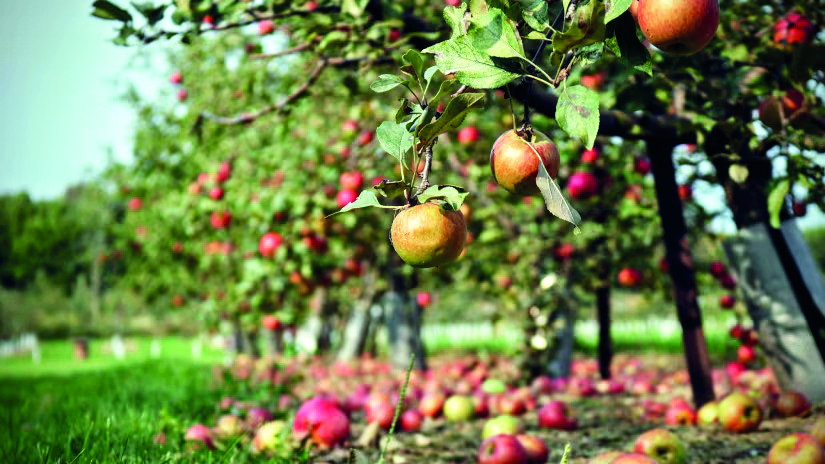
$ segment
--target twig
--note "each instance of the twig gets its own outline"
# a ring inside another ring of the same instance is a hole
[[[310,48],[312,44],[308,42],[279,52],[268,54],[253,54],[248,57],[251,59],[270,59],[291,54],[300,52]]]
[[[417,197],[419,195],[425,191],[430,185],[429,179],[429,175],[431,171],[432,164],[433,150],[433,144],[431,143],[425,148],[424,155],[424,166],[423,170],[421,174],[421,182],[419,185],[413,198]]]

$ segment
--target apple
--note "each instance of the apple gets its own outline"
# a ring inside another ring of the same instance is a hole
[[[528,459],[527,453],[517,438],[511,435],[497,435],[483,441],[478,454],[477,464],[526,464]]]
[[[774,33],[773,42],[785,48],[792,45],[809,43],[816,34],[815,28],[812,22],[807,18],[797,13],[793,13],[777,22]]]
[[[401,36],[401,31],[395,28],[392,28],[389,32],[387,39],[388,43],[393,43],[399,40]]]
[[[322,449],[331,448],[346,441],[350,435],[350,425],[348,417],[330,400],[322,397],[316,397],[304,403],[296,413],[292,431],[294,436],[299,440],[308,439]]]
[[[432,297],[431,293],[427,292],[419,292],[416,296],[416,300],[419,307],[424,308],[429,307],[432,301]]]
[[[311,12],[316,10],[318,7],[318,3],[314,0],[310,0],[306,5],[306,10]]]
[[[756,359],[756,353],[753,347],[748,345],[741,345],[737,351],[737,358],[740,363],[747,365],[753,363]]]
[[[566,188],[571,198],[575,200],[582,199],[587,199],[593,196],[597,193],[598,186],[598,182],[596,178],[592,173],[585,171],[577,171],[572,174],[568,180]]]
[[[188,96],[188,91],[185,89],[179,89],[176,95],[177,99],[179,102],[183,102],[187,100]]]
[[[810,430],[810,435],[817,439],[824,447],[825,445],[825,415],[820,415],[816,420],[812,426]]]
[[[444,402],[443,409],[443,414],[447,420],[455,422],[462,422],[470,420],[474,417],[475,411],[475,405],[473,400],[470,396],[462,395],[452,395]]]
[[[757,332],[754,328],[750,328],[743,331],[741,339],[742,344],[753,347],[758,345],[759,341],[759,337]]]
[[[825,448],[813,437],[807,434],[799,433],[795,433],[790,435],[786,436],[775,442],[769,451],[767,459],[767,464],[825,464]]]
[[[417,410],[412,409],[406,411],[401,415],[400,420],[400,426],[402,431],[409,432],[416,432],[420,430],[424,419],[423,415]]]
[[[680,439],[673,433],[665,429],[654,429],[641,434],[636,440],[634,444],[634,452],[646,455],[654,459],[658,464],[684,464],[686,461],[685,453],[685,448]]]
[[[463,128],[458,131],[457,138],[459,143],[466,146],[471,145],[478,141],[480,137],[480,133],[478,129],[471,126]]]
[[[342,189],[347,190],[358,190],[362,188],[364,180],[363,174],[354,170],[353,172],[345,172],[340,175],[339,179],[339,183]]]
[[[610,464],[661,464],[660,462],[646,455],[638,453],[627,453],[621,455],[610,462]]]
[[[638,270],[631,268],[623,268],[618,274],[618,281],[621,286],[626,287],[633,287],[637,285],[641,279],[641,274]]]
[[[184,298],[180,295],[174,295],[172,299],[172,304],[177,307],[183,306],[184,302]]]
[[[546,464],[549,456],[549,450],[545,442],[541,438],[531,435],[518,434],[516,438],[527,453],[527,464]]]
[[[699,408],[697,412],[697,424],[701,426],[714,426],[718,425],[718,401],[710,401]]]
[[[258,407],[254,407],[249,409],[246,413],[246,426],[250,429],[254,430],[263,424],[272,420],[272,414],[266,409]]]
[[[262,256],[266,258],[271,257],[279,247],[283,244],[283,240],[281,236],[277,233],[273,232],[268,232],[262,236],[259,242],[259,251]]]
[[[374,132],[372,131],[363,131],[358,137],[357,142],[360,146],[364,146],[369,144],[369,143],[373,141],[374,137]]]
[[[258,31],[259,35],[263,36],[271,34],[274,30],[274,26],[272,21],[268,20],[265,20],[258,22]]]
[[[683,201],[687,201],[691,199],[692,197],[692,188],[688,185],[682,185],[678,186],[678,194],[679,198]]]
[[[425,268],[441,266],[451,263],[457,259],[464,249],[467,235],[467,230],[463,215],[458,211],[453,210],[447,206],[442,206],[436,203],[424,203],[403,210],[395,216],[391,228],[391,239],[393,247],[403,261],[414,267]]]
[[[214,188],[210,189],[209,196],[211,199],[217,201],[222,199],[224,195],[224,190],[220,187],[212,187]]]
[[[733,290],[736,288],[737,284],[736,280],[733,276],[729,275],[725,275],[720,278],[720,285],[725,289],[729,290]]]
[[[127,205],[128,209],[131,211],[138,211],[143,208],[142,207],[142,202],[140,198],[135,197],[130,199]]]
[[[560,156],[556,145],[540,132],[534,131],[530,134],[520,134],[513,130],[508,130],[498,137],[493,145],[490,155],[490,161],[493,177],[497,184],[512,194],[527,196],[537,195],[541,192],[536,184],[536,179],[539,169],[539,157],[551,179],[555,179],[558,174],[560,163]]]
[[[243,423],[239,417],[231,414],[220,416],[216,422],[215,433],[219,439],[226,439],[238,436],[243,433]]]
[[[796,217],[802,217],[806,215],[807,211],[807,202],[797,200],[792,203],[792,211]]]
[[[638,21],[638,9],[640,1],[641,0],[632,0],[632,2],[629,8],[629,11],[634,20]]]
[[[772,406],[775,412],[781,417],[805,416],[810,414],[812,405],[806,396],[802,393],[795,390],[785,390],[778,395],[772,402]]]
[[[215,178],[215,181],[220,184],[226,182],[230,178],[231,172],[231,164],[228,162],[222,162],[219,166],[218,172]]]
[[[267,452],[271,453],[277,449],[283,441],[284,437],[283,436],[286,424],[282,421],[271,421],[263,424],[256,430],[253,442],[254,448],[259,452]]]
[[[182,73],[179,71],[174,71],[170,76],[169,80],[171,84],[177,85],[181,84],[183,81]]]
[[[265,329],[270,331],[274,331],[278,330],[281,326],[281,321],[276,317],[272,315],[265,315],[262,319],[262,325]]]
[[[734,307],[736,302],[736,299],[734,295],[727,294],[721,296],[719,300],[719,305],[724,309],[730,309]]]
[[[718,0],[640,0],[637,11],[637,19],[641,32],[650,43],[666,53],[676,55],[692,55],[704,49],[714,37],[720,21],[720,13]]]
[[[580,80],[580,84],[585,87],[598,92],[603,86],[605,82],[606,78],[606,72],[602,72],[592,75],[586,75],[582,76]]]
[[[650,173],[651,168],[649,160],[645,158],[636,158],[634,162],[634,172],[643,176],[644,176]],[[634,3],[638,2],[638,0],[635,0]]]
[[[581,157],[581,162],[584,164],[592,164],[596,162],[600,157],[600,153],[598,149],[594,148],[594,149],[584,151]]]
[[[461,0],[446,0],[445,5],[446,3],[446,6],[456,7],[460,6],[461,2]]]
[[[501,394],[507,391],[507,386],[502,380],[495,378],[489,378],[482,383],[480,387],[483,392],[489,394]]]
[[[496,435],[506,434],[507,435],[516,435],[524,431],[524,427],[521,421],[516,416],[500,415],[486,421],[483,427],[482,434],[482,440],[486,440]]]
[[[518,415],[523,414],[526,410],[526,404],[524,400],[510,394],[502,394],[498,396],[497,407],[497,412],[501,414],[512,415]]]
[[[447,397],[442,392],[432,392],[424,395],[419,402],[418,407],[419,412],[426,417],[435,418],[441,413]]]
[[[225,228],[229,226],[231,222],[231,214],[228,212],[213,212],[211,216],[211,223],[212,227],[216,229],[220,229]]]
[[[725,266],[722,262],[718,261],[713,261],[709,267],[709,271],[713,277],[719,279],[726,275],[727,275],[727,270]]]
[[[564,402],[558,400],[554,400],[547,403],[538,410],[538,423],[539,427],[560,430],[575,430],[577,427],[577,421],[572,412],[571,408]]]
[[[733,392],[719,401],[718,410],[718,416],[720,425],[726,430],[739,433],[752,431],[759,427],[762,419],[762,412],[758,404],[749,396],[738,392]]]
[[[395,408],[389,398],[373,401],[368,401],[365,406],[366,423],[378,423],[380,427],[386,430],[390,428],[395,412]]]
[[[191,442],[191,446],[196,450],[204,447],[208,449],[214,449],[214,443],[211,428],[201,424],[197,424],[188,428],[184,436],[184,440],[187,442]]]
[[[609,464],[619,457],[625,454],[620,451],[606,451],[592,457],[587,461],[587,464]]]
[[[342,190],[337,193],[336,197],[336,201],[338,206],[338,208],[342,208],[356,200],[359,194],[353,190]]]
[[[563,261],[569,259],[575,251],[573,244],[562,244],[554,249],[554,256],[558,259]]]
[[[346,134],[353,134],[358,131],[358,122],[350,119],[343,122],[341,126],[341,130]]]
[[[671,426],[686,426],[695,425],[697,421],[696,413],[688,406],[684,405],[670,406],[665,414],[665,424]]]

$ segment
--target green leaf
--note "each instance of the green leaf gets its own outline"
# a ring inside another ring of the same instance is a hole
[[[389,121],[385,121],[380,124],[376,130],[377,137],[382,149],[392,156],[406,165],[404,156],[412,146],[412,135],[405,129],[404,125]]]
[[[393,197],[401,195],[407,189],[408,183],[401,181],[390,181],[384,178],[381,183],[373,187],[374,190],[378,191],[378,193],[386,197]]]
[[[620,16],[617,20],[610,23],[607,28],[607,36],[605,42],[605,47],[617,56],[625,64],[637,70],[652,76],[652,63],[649,51],[645,47],[639,40],[636,34],[636,24],[629,12]]]
[[[538,162],[539,170],[536,179],[536,184],[539,188],[542,194],[547,210],[557,217],[571,223],[576,227],[581,221],[581,216],[567,201],[558,185],[550,176],[542,162]]]
[[[141,3],[131,2],[132,6],[142,15],[143,15],[149,25],[154,25],[158,22],[163,19],[164,12],[168,6],[163,5],[155,7],[154,3],[150,2],[145,2]]]
[[[432,200],[439,200],[444,201],[450,205],[454,210],[458,210],[468,194],[463,188],[451,185],[432,185],[416,197],[420,203],[425,203]]]
[[[407,65],[411,66],[415,76],[419,79],[421,79],[423,75],[424,70],[425,62],[423,55],[416,50],[410,48],[402,57],[402,62]]]
[[[425,49],[424,53],[436,54],[436,63],[442,73],[447,74],[455,73],[458,80],[463,84],[479,89],[498,88],[521,76],[501,68],[500,69],[489,55],[475,48],[468,36],[458,36],[460,37],[441,42]]]
[[[536,31],[544,31],[550,28],[549,19],[549,8],[547,0],[521,0],[522,16],[525,21],[530,27]]]
[[[790,181],[786,179],[778,183],[771,191],[768,197],[768,209],[770,217],[770,222],[772,227],[776,228],[780,228],[780,214],[785,204],[785,200],[790,188]]]
[[[504,14],[498,8],[491,8],[484,15],[472,19],[473,28],[468,33],[472,40],[474,47],[484,51],[491,56],[503,58],[509,58],[524,57],[523,45],[517,34],[514,26]]]
[[[395,88],[405,82],[399,77],[395,75],[387,74],[381,74],[375,81],[371,83],[370,87],[374,92],[381,93],[386,92]]]
[[[606,10],[604,22],[607,23],[618,17],[623,13],[628,10],[634,0],[605,0]]]
[[[445,21],[451,30],[451,39],[465,34],[463,26],[463,20],[467,7],[467,3],[463,3],[458,7],[447,6],[443,11],[443,14]]]
[[[599,97],[597,93],[581,85],[575,85],[564,89],[559,96],[556,108],[556,120],[560,126],[568,135],[581,138],[587,149],[592,149],[599,127]]]
[[[460,126],[467,114],[471,109],[484,107],[484,93],[466,93],[457,96],[451,100],[446,106],[443,114],[437,119],[431,123],[427,124],[421,128],[418,134],[423,143],[427,145],[441,133],[447,132]]]
[[[389,206],[381,205],[375,193],[371,190],[363,190],[355,201],[346,205],[338,211],[326,217],[330,217],[356,209],[371,207],[375,207],[387,209],[398,209],[401,207],[395,206]]]
[[[604,20],[605,9],[604,0],[592,0],[585,4],[577,4],[576,10],[572,21],[566,22],[567,26],[564,31],[553,33],[553,50],[558,53],[564,54],[573,49],[584,46],[603,41],[605,37],[606,26]]]
[[[350,39],[348,33],[341,31],[332,31],[325,35],[321,41],[318,46],[319,50],[326,50],[329,46],[337,43],[346,42]]]
[[[106,0],[97,0],[91,5],[94,9],[92,15],[99,18],[107,20],[116,20],[124,22],[128,22],[132,20],[132,17],[130,13],[111,2]]]
[[[537,31],[532,31],[526,35],[525,38],[531,40],[550,40],[545,34]]]
[[[425,97],[429,89],[433,77],[438,70],[438,66],[432,66],[426,70],[425,69],[424,76],[425,84],[424,95]]]
[[[459,84],[457,80],[446,80],[441,83],[438,92],[430,101],[431,104],[436,104],[444,97],[450,94],[457,88]]]
[[[341,7],[342,12],[346,13],[355,18],[360,17],[363,13],[369,1],[370,0],[343,0]]]

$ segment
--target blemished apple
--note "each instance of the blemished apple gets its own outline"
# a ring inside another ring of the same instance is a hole
[[[686,461],[686,453],[684,445],[678,437],[667,429],[654,429],[648,431],[637,437],[634,446],[634,452],[646,455],[654,459],[660,464],[684,464]]]
[[[804,416],[810,414],[812,406],[811,403],[804,394],[795,390],[785,390],[778,395],[772,402],[772,407],[779,417],[785,417]]]
[[[511,435],[517,435],[523,432],[524,428],[523,424],[520,419],[514,416],[504,415],[500,415],[487,420],[482,431],[482,440],[485,440],[493,436],[502,434]]]
[[[414,267],[423,268],[442,266],[454,262],[464,249],[467,236],[467,231],[464,218],[460,211],[452,210],[435,203],[424,203],[403,210],[395,216],[391,228],[391,239],[393,247],[403,261]]]
[[[205,448],[210,449],[214,449],[214,442],[211,429],[203,424],[197,424],[188,428],[184,436],[184,440],[191,443],[192,448],[197,449]]]
[[[470,396],[460,395],[452,395],[444,402],[443,409],[443,414],[446,419],[450,421],[459,422],[467,421],[473,418],[475,413],[475,405],[472,398]]]
[[[259,250],[260,254],[264,257],[271,257],[275,252],[283,243],[282,237],[278,234],[273,232],[269,232],[262,236],[259,242]]]
[[[719,422],[718,421],[718,401],[710,401],[702,406],[697,412],[697,424],[701,426],[717,426]]]
[[[515,437],[520,443],[526,452],[527,454],[527,464],[544,464],[547,462],[549,455],[549,450],[544,440],[536,436],[530,435],[520,434]]]
[[[527,464],[528,454],[515,436],[503,434],[491,437],[483,441],[479,449],[477,463],[480,464]]]
[[[666,53],[676,55],[692,55],[704,49],[714,37],[720,21],[720,13],[718,0],[640,0],[637,11],[637,18],[640,29],[650,43]]]
[[[767,464],[825,464],[825,449],[818,440],[807,434],[799,433],[795,433],[784,437],[775,442],[769,451],[767,459]]]
[[[718,416],[720,425],[726,430],[739,433],[749,432],[757,429],[762,420],[762,412],[760,406],[749,396],[739,392],[733,392],[719,401],[718,410]]]
[[[401,415],[400,420],[400,426],[402,431],[409,432],[416,432],[420,430],[424,419],[423,415],[417,410],[412,409],[406,411]]]
[[[283,421],[271,421],[263,424],[257,428],[253,441],[253,445],[258,452],[274,452],[284,440],[283,436],[286,425]]]
[[[470,126],[471,127],[466,127],[459,130],[457,136],[458,142],[463,145],[471,145],[478,141],[480,137],[480,133],[478,129],[474,127]]]
[[[669,407],[665,414],[665,424],[671,426],[688,426],[695,425],[697,421],[696,413],[689,406],[678,405],[680,406],[673,406]]]
[[[595,176],[591,173],[587,171],[577,171],[572,174],[568,180],[566,188],[571,198],[575,200],[592,198],[597,193],[598,187],[598,182]]]
[[[525,196],[539,195],[540,191],[536,183],[540,159],[550,177],[554,179],[558,176],[560,161],[560,156],[556,145],[540,132],[534,131],[530,134],[524,134],[524,138],[514,130],[510,130],[503,133],[494,143],[490,155],[490,164],[494,180],[500,186],[510,193]]]

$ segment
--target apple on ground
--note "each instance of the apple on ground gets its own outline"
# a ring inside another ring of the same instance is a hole
[[[406,411],[401,415],[400,420],[400,426],[402,431],[409,432],[416,432],[420,430],[424,419],[423,415],[417,410],[412,409]]]
[[[684,445],[678,437],[667,429],[654,429],[648,431],[637,437],[634,446],[634,452],[646,455],[654,459],[660,464],[684,464],[686,461],[686,454]]]
[[[246,413],[246,427],[252,430],[256,429],[263,424],[272,420],[272,415],[267,409],[259,407],[254,407],[249,409]]]
[[[811,413],[812,404],[803,393],[790,389],[782,392],[772,401],[772,407],[779,417],[784,417],[805,416]]]
[[[757,429],[762,420],[762,410],[756,401],[749,396],[739,392],[733,392],[719,401],[718,410],[718,416],[720,425],[726,430],[739,433],[752,431]]]
[[[810,435],[817,439],[824,447],[825,445],[825,415],[819,415],[815,421],[810,430]]]
[[[514,416],[504,415],[500,415],[487,420],[482,431],[482,440],[485,440],[493,436],[502,434],[513,435],[517,435],[523,432],[524,428],[523,424],[520,419]]]
[[[192,448],[196,450],[204,448],[211,449],[215,448],[211,429],[203,424],[197,424],[188,428],[184,436],[184,440],[190,443]]]
[[[475,409],[475,405],[472,398],[470,396],[460,395],[452,395],[444,402],[443,409],[443,414],[447,420],[457,422],[462,422],[470,420],[474,417]]]
[[[549,455],[549,450],[545,442],[541,438],[531,435],[520,434],[515,437],[520,443],[526,452],[527,456],[527,464],[544,464],[547,462]]]
[[[594,456],[590,458],[587,462],[587,464],[610,464],[616,459],[626,453],[619,451],[605,451]]]
[[[366,423],[378,423],[380,427],[386,430],[390,428],[395,412],[395,408],[389,398],[386,399],[372,402],[368,402],[365,407]]]
[[[698,409],[697,414],[697,424],[701,426],[714,426],[718,425],[718,401],[710,401]]]
[[[442,392],[432,392],[424,395],[419,402],[418,406],[418,410],[423,416],[432,418],[436,417],[441,413],[447,397]]]
[[[349,419],[331,400],[321,397],[316,397],[305,402],[296,413],[292,431],[294,436],[299,440],[308,439],[322,449],[329,449],[344,442],[350,437],[350,426]]]
[[[253,445],[256,450],[260,452],[272,452],[276,450],[283,441],[283,435],[286,425],[283,421],[272,421],[262,424],[256,431],[253,441]]]
[[[243,433],[244,427],[243,421],[237,416],[231,414],[227,414],[218,418],[215,429],[215,434],[218,438],[225,439],[235,437]]]
[[[646,455],[638,453],[625,453],[616,458],[612,461],[610,461],[610,464],[661,464],[660,462]]]
[[[528,456],[527,453],[517,438],[513,435],[499,434],[484,440],[479,448],[477,464],[522,464],[527,463]]]
[[[795,433],[790,435],[786,436],[775,442],[769,451],[767,459],[767,464],[825,464],[825,448],[813,437],[807,434],[799,433]]]
[[[696,413],[689,406],[680,405],[676,406],[672,406],[665,412],[665,424],[672,426],[686,426],[695,425],[697,421]]]
[[[556,400],[552,400],[541,407],[538,412],[538,423],[539,427],[544,428],[560,430],[575,430],[577,427],[577,420],[574,416],[570,407],[562,401]]]

